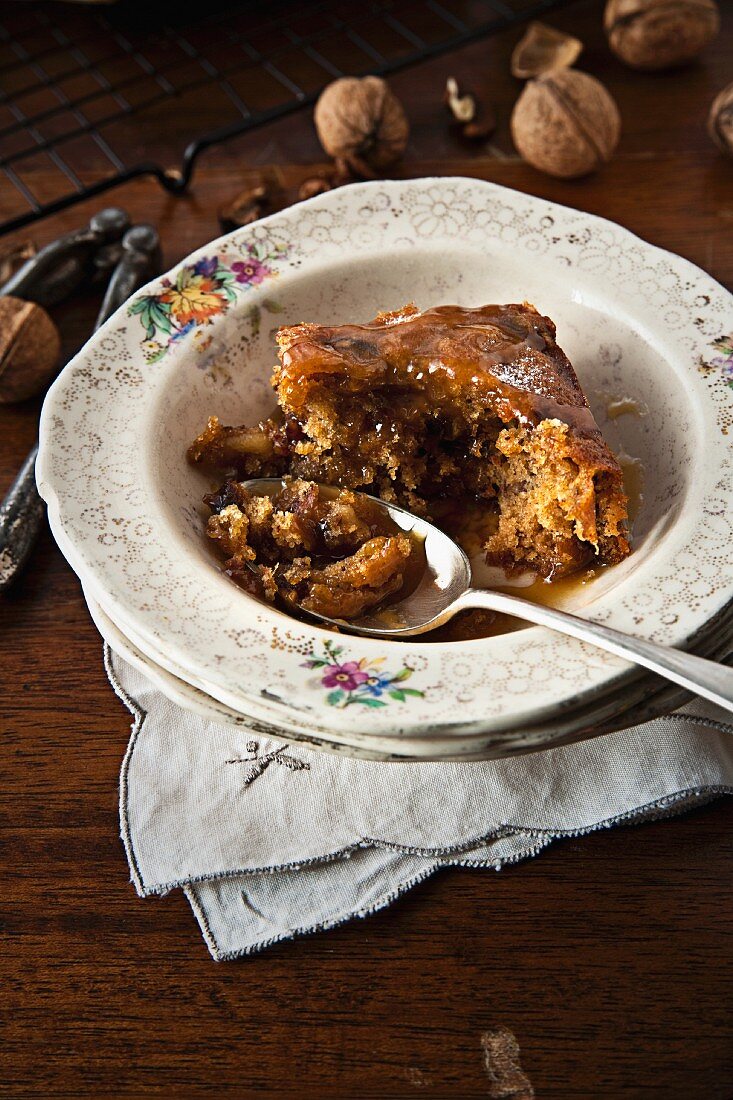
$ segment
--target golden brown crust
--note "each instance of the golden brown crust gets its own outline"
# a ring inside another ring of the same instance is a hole
[[[391,313],[380,313],[372,323],[331,327],[307,323],[282,328],[277,335],[280,361],[273,374],[273,385],[298,408],[311,380],[337,375],[352,394],[379,384],[402,384],[446,399],[468,389],[493,395],[500,415],[503,410],[507,421],[517,415],[537,422],[561,406],[581,424],[593,421],[572,409],[587,409],[586,401],[570,363],[555,341],[555,324],[526,302],[520,305],[491,305],[473,309],[445,306],[419,312],[413,304]]]

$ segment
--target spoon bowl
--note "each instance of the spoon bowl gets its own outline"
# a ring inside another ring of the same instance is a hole
[[[394,504],[369,496],[379,507],[391,524],[423,543],[425,555],[425,570],[415,588],[403,599],[390,605],[387,610],[373,612],[352,621],[336,619],[311,611],[303,613],[338,628],[342,632],[393,639],[426,633],[444,624],[460,611],[481,608],[503,613],[552,629],[596,646],[631,662],[645,667],[733,712],[733,669],[682,651],[632,636],[561,610],[501,592],[471,587],[472,575],[468,558],[455,541],[431,523]],[[283,486],[280,478],[263,478],[243,482],[251,493],[272,495]],[[333,487],[321,486],[327,491]]]

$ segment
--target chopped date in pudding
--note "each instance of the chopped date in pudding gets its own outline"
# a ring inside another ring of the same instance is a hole
[[[207,524],[207,535],[217,543],[226,558],[225,571],[251,594],[272,602],[279,600],[290,610],[305,610],[338,619],[355,619],[403,591],[406,580],[414,572],[416,547],[410,537],[395,528],[390,530],[380,509],[362,496],[346,490],[324,490],[317,484],[301,480],[287,481],[272,495],[251,493],[242,483],[231,480],[205,499],[213,513]]]

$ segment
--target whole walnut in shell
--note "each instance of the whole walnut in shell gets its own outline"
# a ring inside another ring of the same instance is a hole
[[[539,170],[560,178],[575,178],[592,172],[609,160],[618,142],[620,134],[620,115],[615,102],[602,83],[587,74],[570,68],[544,74],[527,84],[516,103],[511,118],[511,131],[515,146],[525,160]]]
[[[718,94],[711,106],[708,118],[708,133],[720,150],[733,158],[733,83],[731,83]]]
[[[661,70],[690,61],[697,56],[718,32],[720,23],[718,6],[714,0],[608,0],[604,15],[604,25],[611,49],[620,59],[633,68],[645,70]]]
[[[386,170],[401,157],[407,144],[409,125],[401,103],[381,78],[372,76],[362,78],[344,77],[333,82],[324,89],[316,103],[314,118],[317,133],[325,151],[334,158],[341,158],[363,176]]]
[[[0,296],[0,404],[22,401],[42,391],[56,372],[61,344],[59,332],[53,320],[41,306],[9,295]]]

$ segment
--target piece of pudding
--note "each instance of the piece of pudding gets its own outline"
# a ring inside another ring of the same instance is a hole
[[[431,518],[461,542],[461,530],[469,521],[473,540],[478,529],[486,561],[508,573],[529,572],[552,579],[589,567],[617,563],[629,554],[627,508],[621,467],[602,437],[571,365],[555,340],[555,324],[526,303],[468,308],[444,306],[422,311],[411,305],[365,324],[330,326],[306,323],[282,328],[278,333],[279,361],[272,378],[278,413],[255,427],[225,427],[214,417],[188,451],[190,460],[237,479],[281,475],[367,492]],[[221,495],[210,498],[217,513],[223,510]]]

